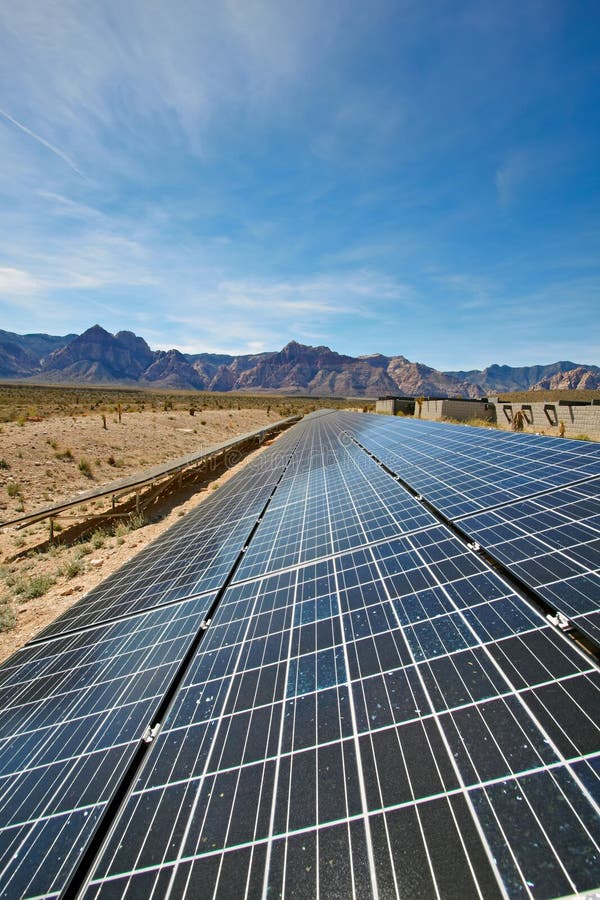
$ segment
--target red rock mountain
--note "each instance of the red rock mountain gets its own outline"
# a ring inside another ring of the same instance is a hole
[[[325,346],[311,347],[292,341],[278,352],[233,356],[222,354],[183,354],[176,350],[152,351],[143,339],[128,331],[111,334],[97,324],[78,336],[18,335],[0,331],[0,377],[50,382],[138,385],[173,389],[260,392],[343,397],[375,397],[383,395],[478,397],[492,392],[550,386],[595,388],[599,386],[600,369],[564,362],[521,369],[494,365],[483,371],[442,372],[399,355],[391,357],[376,354],[356,358],[338,353]]]
[[[541,380],[532,386],[531,390],[596,390],[600,389],[600,373],[581,366],[579,366],[564,372],[560,372]]]

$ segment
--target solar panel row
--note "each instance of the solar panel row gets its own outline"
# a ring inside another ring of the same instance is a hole
[[[530,521],[545,554],[559,553],[580,566],[576,577],[598,578],[591,557],[597,460],[587,445],[548,441],[548,470],[537,476],[547,442],[528,443],[520,456],[512,435],[453,428],[340,413],[308,417],[263,454],[261,465],[248,469],[65,616],[0,670],[0,686],[7,698],[6,718],[0,718],[0,761],[10,799],[0,809],[4,896],[56,896],[62,891],[87,898],[208,896],[553,897],[597,889],[600,884],[598,805],[600,798],[599,672],[593,660],[556,629],[502,577],[360,448],[364,445],[416,491],[430,491],[442,514],[458,510],[485,547],[514,542],[512,526],[528,541]],[[159,732],[130,782],[118,785],[122,803],[108,824],[100,816],[168,686],[173,695]],[[532,464],[515,483],[503,475],[500,504],[494,479],[519,458]],[[562,534],[548,513],[568,524],[580,502],[588,505],[583,528]],[[76,862],[93,834],[99,847],[94,862],[79,871]],[[479,455],[479,484],[471,485],[471,464]],[[559,485],[560,505],[548,505],[545,497]],[[503,548],[507,569],[522,560]],[[465,474],[462,501],[458,492],[459,470]],[[197,639],[209,610],[212,622]]]
[[[449,428],[440,423],[380,419],[366,426],[357,416],[345,414],[344,425],[349,435],[360,442],[438,510],[544,600],[567,617],[596,644],[600,646],[600,536],[597,528],[600,520],[600,450],[596,444],[456,426]]]

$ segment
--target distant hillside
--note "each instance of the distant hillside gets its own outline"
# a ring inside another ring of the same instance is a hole
[[[40,367],[40,362],[43,357],[64,346],[77,337],[74,333],[61,337],[42,334],[30,334],[22,335],[0,330],[0,378],[25,378],[37,372]]]
[[[480,386],[484,393],[500,393],[536,389],[544,389],[537,385],[548,383],[556,377],[560,381],[561,377],[576,370],[580,373],[580,380],[587,371],[599,375],[600,369],[595,366],[586,366],[568,361],[562,361],[547,365],[537,365],[526,367],[514,367],[494,364],[483,370],[458,371],[449,373],[458,379]]]
[[[382,395],[475,397],[518,390],[541,390],[546,385],[563,384],[577,388],[599,386],[600,368],[568,362],[519,368],[495,365],[481,371],[442,372],[400,355],[389,357],[378,354],[356,357],[340,354],[325,346],[312,347],[292,341],[279,351],[236,356],[210,353],[183,354],[176,350],[152,351],[144,339],[129,331],[112,334],[95,324],[79,336],[17,335],[0,331],[0,377],[51,383],[136,385],[150,387],[189,390],[260,392],[340,397],[376,397]]]
[[[566,371],[562,371],[550,376],[545,377],[532,386],[532,390],[537,391],[560,390],[598,390],[600,387],[600,371],[594,367],[586,367],[578,366]]]

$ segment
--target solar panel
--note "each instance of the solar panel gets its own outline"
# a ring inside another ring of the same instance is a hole
[[[186,652],[197,633],[215,595],[207,595],[174,606],[25,647],[0,668],[0,825],[0,895],[6,897],[56,896],[60,892],[115,791]]]
[[[344,413],[342,420],[346,431],[432,504],[447,517],[452,519],[563,486],[587,480],[600,474],[600,450],[598,446],[565,439],[556,439],[464,426],[449,426],[442,423]]]
[[[0,670],[10,704],[0,719],[0,753],[8,800],[0,810],[6,896],[157,897],[373,896],[555,897],[599,889],[600,679],[595,659],[548,621],[532,600],[537,591],[591,576],[597,453],[552,440],[546,472],[543,441],[514,442],[514,435],[486,431],[476,439],[465,429],[339,413],[309,416],[264,453],[261,464],[235,477],[193,516],[185,519],[44,634]],[[513,525],[526,542],[530,524],[548,555],[562,554],[574,568],[563,579],[523,592],[513,577]],[[497,555],[499,569],[493,569],[445,517],[450,512]],[[117,717],[107,737],[78,723],[83,708],[86,716]],[[54,723],[60,727],[38,767],[36,736]],[[157,708],[163,710],[157,735],[136,761],[144,726],[157,723]],[[591,597],[578,618],[598,614]],[[413,495],[427,484],[429,508]],[[470,484],[476,456],[481,460],[477,486]],[[512,482],[507,468],[529,461]],[[13,805],[22,810],[13,833]],[[63,719],[68,752],[61,751]]]
[[[596,645],[600,639],[600,618],[598,611],[600,596],[600,479],[597,474],[600,452],[594,444],[454,426],[450,428],[440,423],[396,420],[363,424],[364,417],[345,414],[343,426],[352,439],[363,440],[368,450],[386,457],[388,465],[415,491],[422,491],[428,503],[443,517],[459,527],[552,610],[560,612]],[[419,460],[425,450],[437,459],[425,470],[413,464],[412,435],[415,439]],[[401,438],[396,448],[392,439],[396,431]],[[517,472],[530,471],[525,482]],[[457,459],[464,468],[459,474]],[[568,487],[551,487],[568,482]],[[511,496],[505,491],[509,483]]]
[[[593,640],[600,644],[600,622],[595,614],[598,609],[600,597],[600,481],[596,479],[589,482],[462,519],[461,527],[512,573],[527,584],[553,608],[561,612]]]
[[[593,829],[594,806],[573,766],[598,753],[598,725],[583,711],[598,708],[598,674],[595,667],[479,561],[437,526],[422,547],[454,542],[456,572],[451,576],[422,559],[432,583],[418,604],[408,586],[399,591],[395,577],[413,563],[405,553],[421,554],[420,544],[401,537],[402,546],[372,547],[229,587],[157,741],[152,763],[136,782],[84,896],[162,895],[183,896],[200,883],[206,896],[225,896],[237,882],[239,897],[298,890],[298,874],[305,872],[300,895],[313,896],[337,878],[341,895],[415,895],[413,885],[421,883],[424,894],[475,896],[499,896],[511,886],[522,892],[539,878],[539,845],[544,847],[543,875],[559,894],[591,888],[599,874]],[[546,648],[536,671],[520,663],[516,652],[504,663],[497,650],[510,639],[534,660]],[[564,745],[564,723],[554,712],[580,706],[574,746]],[[523,818],[523,826],[500,831],[493,814]],[[486,602],[472,586],[473,567],[488,582]],[[545,821],[547,796],[556,795],[561,817]],[[563,828],[579,851],[570,857],[559,846]],[[412,825],[411,852],[406,854],[401,824]],[[546,696],[549,685],[563,697]]]

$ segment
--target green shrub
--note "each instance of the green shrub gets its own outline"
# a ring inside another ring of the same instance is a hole
[[[93,478],[93,474],[91,466],[88,460],[82,457],[78,465],[79,470],[85,477],[89,478]]]
[[[13,629],[16,623],[16,616],[9,598],[3,596],[0,600],[0,632],[7,632]]]
[[[0,458],[0,469],[5,470],[11,469],[9,464],[4,458]]]
[[[92,551],[89,545],[85,544],[80,544],[75,548],[74,555],[74,559],[79,559],[85,556],[90,555]]]
[[[83,573],[84,568],[81,560],[77,558],[73,558],[72,560],[67,563],[62,572],[67,579],[71,579]]]
[[[33,599],[44,595],[54,583],[54,579],[50,575],[40,574],[27,578],[23,577],[17,581],[14,587],[15,593],[27,600]]]
[[[99,549],[103,547],[105,543],[106,538],[106,534],[103,530],[99,529],[92,534],[90,541],[90,543],[93,549]]]
[[[9,497],[14,498],[21,494],[21,488],[19,482],[9,482],[7,485],[7,492]]]

